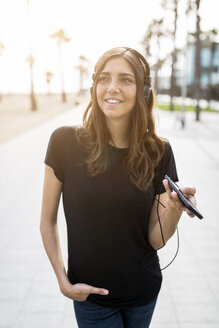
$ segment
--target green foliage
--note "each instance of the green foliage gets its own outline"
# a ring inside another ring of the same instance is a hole
[[[158,104],[158,108],[164,110],[169,111],[170,109],[170,104]],[[214,112],[219,113],[219,111],[215,109],[211,108],[201,108],[201,111],[204,112]],[[186,106],[185,109],[187,111],[191,111],[195,112],[195,107],[193,106]],[[181,105],[174,105],[174,111],[180,111],[181,109]]]

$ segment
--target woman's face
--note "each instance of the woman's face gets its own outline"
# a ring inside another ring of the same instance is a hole
[[[105,115],[109,119],[120,119],[129,118],[132,111],[135,105],[136,101],[136,82],[134,73],[132,68],[128,62],[124,58],[120,57],[116,57],[109,60],[104,67],[100,74],[98,78],[96,90],[97,101],[100,108]]]

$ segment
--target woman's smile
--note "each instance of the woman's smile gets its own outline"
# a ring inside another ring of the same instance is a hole
[[[112,98],[108,98],[110,99],[105,99],[105,102],[110,105],[113,106],[123,103],[123,101],[118,99]]]

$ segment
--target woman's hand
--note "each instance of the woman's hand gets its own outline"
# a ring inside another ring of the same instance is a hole
[[[176,209],[177,210],[186,211],[187,213],[190,217],[194,217],[196,215],[187,208],[184,205],[179,198],[176,192],[171,189],[166,179],[164,179],[163,182],[163,184],[166,190],[168,197],[168,206]],[[195,207],[196,205],[196,201],[195,197],[196,189],[192,187],[181,187],[180,190],[190,201]]]
[[[91,286],[87,284],[80,283],[74,284],[75,285],[69,283],[68,285],[60,289],[63,295],[71,299],[79,301],[85,301],[90,294],[94,294],[107,295],[109,294],[109,291],[103,288],[99,288]]]

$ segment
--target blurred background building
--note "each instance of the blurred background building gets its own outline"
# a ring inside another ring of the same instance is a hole
[[[201,44],[201,62],[200,60],[201,68],[200,82],[201,88],[201,97],[206,99],[210,99],[219,100],[219,43],[213,42],[209,42],[203,41]],[[186,49],[180,50],[177,55],[176,70],[176,87],[175,96],[181,96],[181,88],[182,88],[185,70],[185,62],[187,67],[186,74],[187,96],[192,98],[194,94],[195,82],[195,58],[196,48],[194,43],[190,43],[190,44],[186,46]],[[170,86],[170,76],[160,76],[159,81],[158,87],[159,93],[165,94],[169,92]]]

